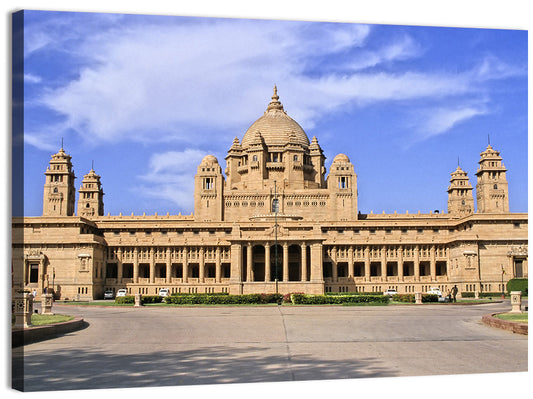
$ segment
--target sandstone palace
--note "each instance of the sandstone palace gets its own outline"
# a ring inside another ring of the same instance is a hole
[[[452,173],[449,184],[447,213],[364,214],[358,210],[357,174],[348,155],[338,153],[327,172],[323,152],[316,137],[310,140],[302,128],[285,111],[274,88],[274,94],[263,115],[252,124],[241,139],[235,138],[226,156],[224,171],[217,157],[208,154],[198,166],[195,178],[194,211],[193,215],[105,215],[100,177],[92,169],[82,178],[77,205],[72,158],[62,149],[52,156],[45,173],[42,217],[13,217],[13,287],[37,291],[37,298],[46,290],[65,300],[102,298],[104,291],[125,288],[131,294],[157,295],[160,288],[183,293],[268,293],[381,292],[392,287],[400,293],[423,292],[438,286],[444,293],[456,284],[460,291],[502,292],[502,284],[514,277],[527,277],[527,213],[510,213],[506,172],[500,153],[489,145],[480,155],[475,194],[467,173],[459,167]]]

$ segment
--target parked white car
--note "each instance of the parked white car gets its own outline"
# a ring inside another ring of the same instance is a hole
[[[113,299],[114,297],[114,292],[111,290],[106,290],[104,293],[104,299]]]
[[[393,289],[388,289],[382,294],[384,295],[393,296],[391,295],[396,295],[397,293],[397,291]]]
[[[441,296],[442,298],[442,293],[440,289],[436,287],[431,287],[430,290],[427,291],[427,294],[431,294],[438,295],[440,299]]]
[[[119,289],[117,292],[116,297],[125,297],[127,294],[127,290],[125,289]]]
[[[168,289],[160,289],[159,292],[159,296],[164,297],[166,297],[170,295],[170,293]]]

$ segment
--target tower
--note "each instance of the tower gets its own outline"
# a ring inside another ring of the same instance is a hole
[[[333,160],[326,182],[328,191],[330,192],[330,209],[335,212],[334,217],[338,220],[352,220],[357,219],[358,204],[357,203],[358,198],[357,185],[357,176],[354,170],[354,166],[346,154],[338,154]]]
[[[476,191],[477,193],[477,210],[481,213],[505,213],[509,212],[508,184],[506,178],[506,170],[499,152],[493,149],[489,143],[486,150],[480,154],[481,158],[479,162],[479,167],[476,173],[477,179]]]
[[[457,168],[451,175],[450,184],[448,188],[448,214],[455,216],[464,216],[474,212],[474,207],[473,188],[470,183],[466,172],[461,169],[458,165]]]
[[[216,157],[212,155],[206,155],[197,169],[195,177],[194,208],[195,219],[201,221],[223,221],[223,207],[224,179],[221,168]]]
[[[45,173],[45,179],[43,201],[43,216],[70,216],[74,215],[75,201],[75,189],[74,185],[75,175],[72,167],[71,156],[65,153],[62,147],[57,154],[52,155],[49,165]]]
[[[98,176],[92,168],[89,173],[84,176],[79,192],[78,206],[77,215],[79,216],[88,218],[96,216],[103,216],[104,212],[104,206],[103,199],[104,193],[101,184],[99,174]]]

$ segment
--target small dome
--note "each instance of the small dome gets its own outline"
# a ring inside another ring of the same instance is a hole
[[[334,159],[333,158],[333,163],[338,162],[349,163],[350,161],[349,157],[346,155],[341,153],[341,154],[336,155]]]
[[[212,155],[208,155],[203,158],[201,163],[203,164],[206,163],[211,163],[218,164],[218,161],[216,157]]]
[[[279,145],[283,146],[288,143],[293,135],[291,142],[307,147],[309,146],[309,138],[299,124],[286,114],[277,94],[277,88],[274,86],[274,93],[270,102],[263,116],[254,122],[246,132],[243,137],[241,145],[246,150],[259,132],[266,146]]]

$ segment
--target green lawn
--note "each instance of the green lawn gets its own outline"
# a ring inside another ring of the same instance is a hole
[[[511,321],[524,323],[528,323],[528,313],[526,312],[524,313],[504,313],[495,315],[495,317],[499,318],[499,319]]]
[[[68,321],[74,319],[74,316],[61,315],[57,314],[49,315],[36,314],[32,314],[31,318],[31,322],[33,326],[38,326],[57,323]]]

